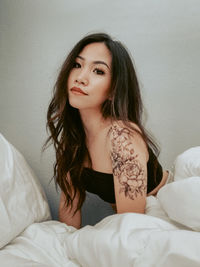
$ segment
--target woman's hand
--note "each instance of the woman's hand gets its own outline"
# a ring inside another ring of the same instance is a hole
[[[59,221],[65,223],[70,226],[72,226],[78,229],[81,228],[81,210],[79,210],[74,214],[75,211],[77,206],[78,200],[78,195],[77,193],[73,201],[72,206],[66,206],[65,201],[65,196],[63,192],[61,192],[59,207]]]

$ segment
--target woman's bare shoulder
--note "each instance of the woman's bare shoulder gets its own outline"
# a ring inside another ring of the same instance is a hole
[[[141,133],[141,130],[137,124],[132,122],[125,122],[121,120],[116,120],[111,123],[110,129],[111,133],[113,131],[121,131],[119,130],[126,132],[124,133],[134,134],[134,133],[137,134],[139,133],[137,132]]]
[[[116,150],[120,151],[120,153],[126,154],[127,150],[128,154],[132,153],[133,149],[137,151],[143,151],[144,154],[145,152],[147,159],[148,157],[148,153],[146,145],[141,135],[141,131],[139,127],[134,123],[130,122],[131,123],[125,123],[122,121],[114,121],[111,125],[109,132],[110,140],[111,151]]]
[[[109,129],[109,133],[110,141],[112,141],[118,139],[123,139],[124,141],[127,140],[135,142],[144,142],[142,137],[141,134],[141,130],[138,125],[132,122],[127,122],[127,123],[120,120],[116,121],[113,121]]]

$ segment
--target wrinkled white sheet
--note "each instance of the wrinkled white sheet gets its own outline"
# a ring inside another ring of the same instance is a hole
[[[200,233],[186,230],[180,230],[176,227],[160,219],[146,215],[127,213],[128,214],[115,215],[108,217],[94,227],[88,226],[69,235],[65,242],[66,250],[68,253],[69,258],[77,260],[82,266],[93,267],[113,266],[118,267],[124,266],[145,267],[157,267],[174,266],[179,267],[188,266],[195,267],[200,266]]]
[[[117,267],[125,266],[144,267],[180,267],[200,267],[200,233],[189,228],[170,219],[165,211],[161,206],[158,198],[152,197],[148,197],[146,214],[136,214],[132,213],[120,214],[109,216],[94,226],[86,226],[79,230],[61,223],[53,221],[32,224],[19,236],[8,245],[0,250],[0,266],[5,266],[9,267],[18,266],[47,266],[51,267],[59,266],[76,267],[74,266],[93,267],[108,267],[112,266]]]
[[[81,266],[70,260],[69,260],[67,252],[63,244],[70,234],[72,232],[76,230],[75,228],[66,226],[66,225],[56,221],[50,221],[46,222],[40,223],[35,223],[29,226],[21,235],[16,238],[7,246],[0,250],[0,266],[5,267],[16,267],[35,266],[40,267],[44,266],[53,267],[74,267]]]
[[[32,224],[19,236],[8,245],[0,250],[0,266],[15,267],[31,266],[74,267],[80,266],[89,267],[108,267],[112,266],[117,267],[125,266],[144,267],[174,267],[200,267],[200,232],[179,229],[177,226],[158,218],[147,215],[130,213],[113,215],[106,218],[94,226],[86,226],[79,230],[61,223],[53,221]]]

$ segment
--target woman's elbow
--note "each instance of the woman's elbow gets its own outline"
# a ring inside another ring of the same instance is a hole
[[[143,200],[138,203],[120,203],[116,205],[116,208],[117,214],[130,213],[138,213],[143,214],[145,213],[146,201],[147,200]]]

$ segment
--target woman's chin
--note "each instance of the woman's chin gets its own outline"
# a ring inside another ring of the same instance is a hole
[[[83,105],[83,101],[80,101],[76,99],[70,99],[69,102],[70,106],[77,109],[81,109],[84,108],[85,105]]]

